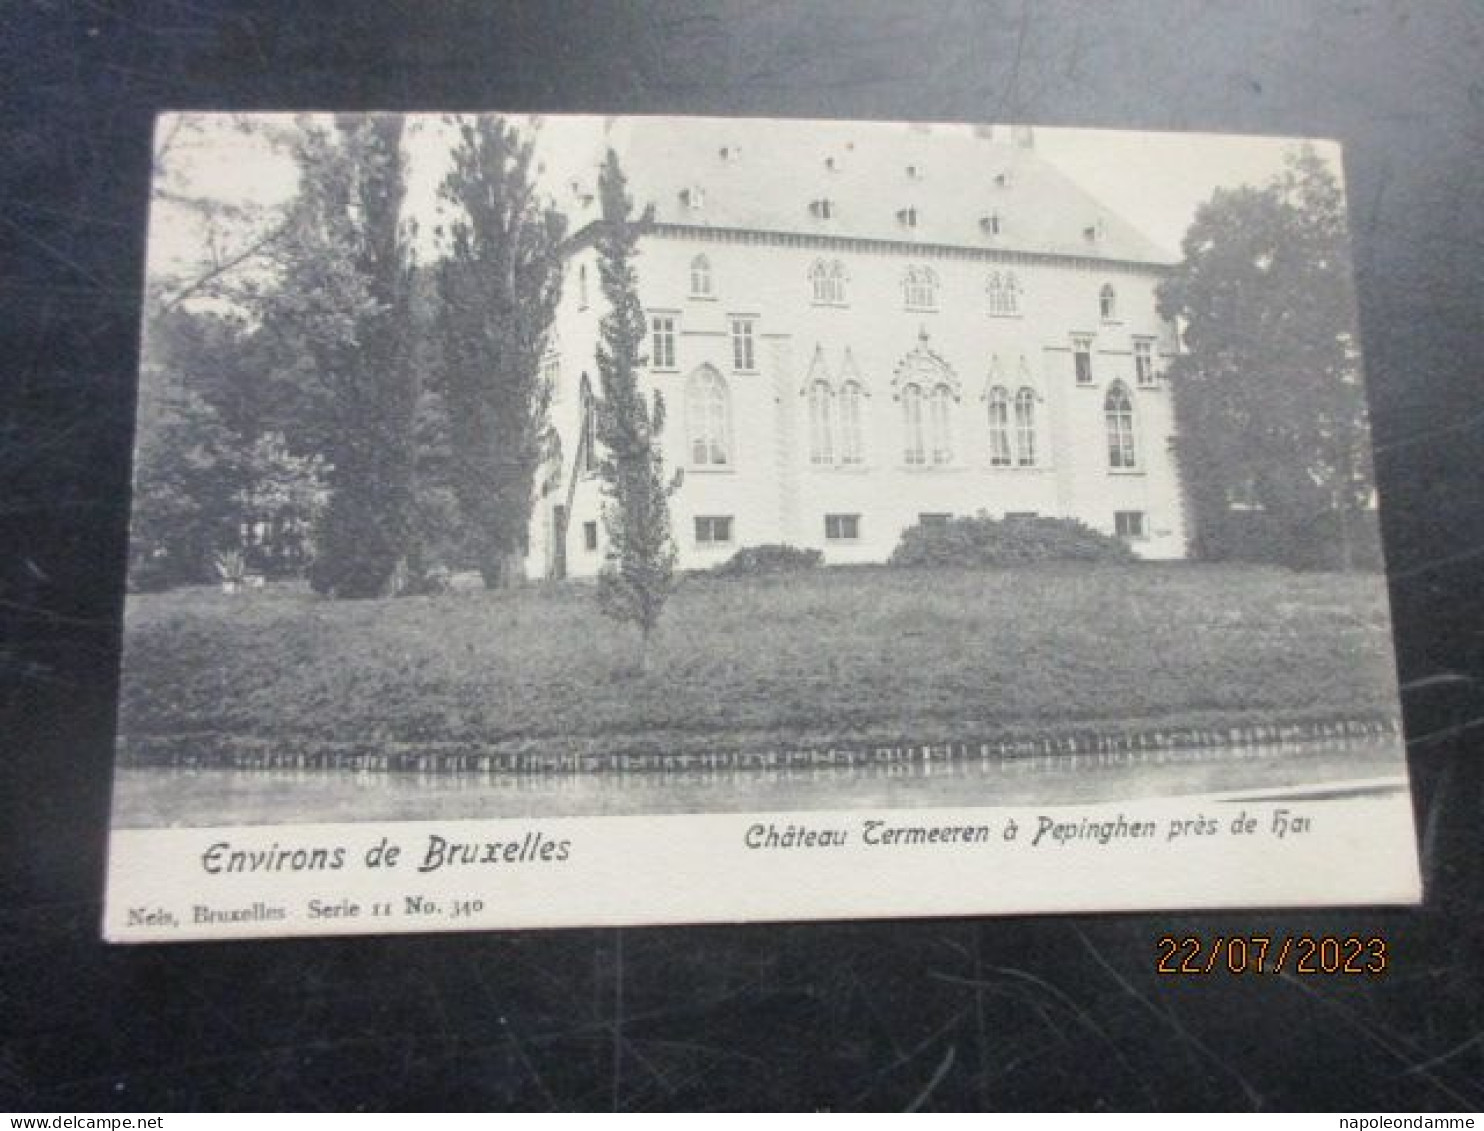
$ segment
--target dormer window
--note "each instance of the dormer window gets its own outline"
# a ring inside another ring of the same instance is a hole
[[[737,160],[741,155],[741,151],[740,147],[734,146],[722,146],[718,151],[718,155],[721,160],[725,162],[729,162]]]
[[[811,214],[820,219],[831,219],[835,216],[836,207],[834,202],[826,197],[811,202],[810,207]]]
[[[824,165],[827,170],[831,172],[838,171],[839,166],[836,159],[832,156],[827,156],[824,160]]]
[[[920,166],[914,164],[906,166],[906,174],[909,179],[917,180],[922,178],[923,172]]]
[[[1095,243],[1101,242],[1105,237],[1105,227],[1103,221],[1100,219],[1084,228],[1084,237],[1088,242]]]
[[[994,180],[994,184],[996,188],[1003,189],[1009,188],[1011,183],[1011,174],[1007,171],[1003,171],[995,175]]]
[[[991,236],[998,236],[1002,234],[1002,219],[998,213],[992,213],[980,218],[980,225],[985,234]]]
[[[915,228],[918,224],[918,213],[915,207],[908,207],[897,211],[897,217],[900,223],[909,228]]]
[[[681,190],[680,199],[683,205],[694,211],[699,210],[704,206],[705,196],[704,189],[694,186]]]

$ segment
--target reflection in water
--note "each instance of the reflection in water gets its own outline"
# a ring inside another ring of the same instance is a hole
[[[1404,760],[1398,739],[1364,740],[1176,750],[1141,750],[934,762],[620,773],[416,773],[165,768],[120,768],[115,783],[115,824],[119,827],[199,826],[534,816],[548,817],[713,812],[743,812],[1081,803],[1298,786],[1402,775]]]

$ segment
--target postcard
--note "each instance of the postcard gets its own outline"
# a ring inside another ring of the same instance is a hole
[[[171,114],[156,122],[124,650],[104,935],[122,943],[285,935],[1112,910],[1406,904],[1421,898],[1356,317],[1340,147],[1321,140],[929,123],[500,114]]]

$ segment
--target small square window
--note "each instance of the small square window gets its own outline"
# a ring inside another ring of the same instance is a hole
[[[598,525],[596,521],[586,521],[583,526],[584,549],[589,552],[595,552],[598,548]]]
[[[1115,533],[1118,537],[1130,540],[1141,540],[1147,537],[1145,515],[1143,511],[1117,511],[1115,515]]]
[[[836,541],[855,541],[859,539],[860,516],[856,514],[827,514],[825,518],[825,534],[827,540]]]
[[[732,543],[732,516],[700,516],[695,519],[695,537],[698,545],[720,545]]]

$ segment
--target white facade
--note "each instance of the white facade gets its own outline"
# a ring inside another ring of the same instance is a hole
[[[820,549],[830,563],[880,562],[889,556],[904,529],[930,515],[1025,514],[1072,517],[1127,540],[1144,557],[1171,558],[1185,555],[1182,496],[1170,447],[1174,416],[1162,371],[1173,336],[1156,311],[1155,288],[1167,265],[1148,244],[1038,160],[1021,136],[1009,144],[980,136],[943,138],[907,126],[788,124],[781,149],[797,167],[816,149],[818,186],[797,175],[794,191],[781,191],[768,153],[780,123],[708,123],[678,141],[671,121],[646,123],[613,143],[628,170],[636,203],[655,205],[657,226],[640,244],[639,293],[651,326],[647,380],[666,400],[665,463],[685,473],[671,509],[681,568],[707,568],[745,546],[780,543]],[[554,453],[534,517],[528,568],[532,576],[592,576],[604,561],[601,484],[584,466],[583,401],[600,392],[594,359],[602,309],[595,249],[579,240],[571,258],[552,343]],[[930,218],[948,207],[961,213],[951,230]],[[847,156],[859,176],[853,185],[838,177]],[[745,160],[756,174],[744,179],[735,167]]]

